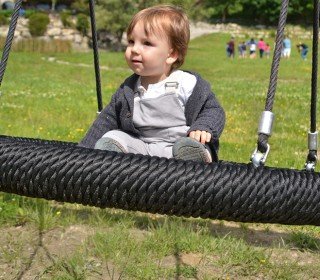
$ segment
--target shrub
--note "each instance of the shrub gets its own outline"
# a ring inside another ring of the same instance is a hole
[[[5,15],[1,14],[0,15],[0,26],[8,24],[8,19]]]
[[[31,35],[34,36],[43,36],[45,33],[48,25],[50,21],[48,15],[44,13],[35,13],[29,16],[29,30]]]
[[[39,13],[37,11],[32,9],[27,9],[29,10],[25,10],[25,12],[24,17],[28,19],[32,16],[30,15],[36,14],[34,13]]]
[[[13,12],[12,10],[0,10],[0,14],[6,17],[6,18],[10,18]]]
[[[76,29],[84,36],[88,34],[87,33],[89,26],[88,16],[84,14],[78,14],[77,17],[76,25]]]
[[[60,18],[62,23],[64,27],[74,27],[74,25],[71,19],[71,16],[69,12],[61,12],[60,14]]]

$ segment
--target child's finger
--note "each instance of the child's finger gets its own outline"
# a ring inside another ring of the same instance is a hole
[[[207,133],[206,131],[201,131],[201,137],[200,141],[203,145],[204,144],[206,143]]]
[[[200,130],[196,130],[195,132],[194,139],[200,142],[202,132]]]
[[[191,138],[195,138],[195,131],[191,131],[189,134],[190,139]]]
[[[206,135],[206,142],[210,142],[211,138],[211,134],[207,132]]]

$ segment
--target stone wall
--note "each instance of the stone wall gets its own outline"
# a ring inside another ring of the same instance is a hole
[[[216,33],[226,33],[237,38],[265,38],[274,37],[276,33],[277,27],[258,26],[246,27],[241,26],[237,24],[232,23],[224,24],[211,24],[200,22],[196,23],[191,23],[190,34],[192,39],[205,34]],[[303,28],[299,26],[287,25],[285,29],[286,35],[292,38],[297,38],[302,40],[307,39],[312,39],[312,30]]]
[[[59,16],[55,15],[49,15],[50,21],[46,32],[44,36],[40,37],[41,39],[46,40],[58,39],[59,40],[67,40],[71,42],[74,50],[82,51],[86,51],[89,49],[88,44],[89,38],[81,35],[80,32],[75,29],[69,28],[65,28],[60,20]],[[31,38],[31,36],[28,27],[28,19],[21,17],[18,21],[15,33],[14,40],[17,41]],[[0,37],[6,37],[8,30],[8,26],[0,26]]]
[[[211,24],[199,22],[197,23],[191,23],[191,39],[192,39],[205,34],[216,33],[227,33],[234,37],[243,38],[266,38],[273,37],[276,33],[276,27],[254,26],[252,28],[246,27],[231,23],[227,24]],[[65,28],[62,23],[59,16],[50,14],[49,16],[50,20],[46,33],[40,39],[47,40],[57,39],[60,40],[69,40],[72,44],[72,48],[77,51],[88,51],[89,49],[88,42],[89,44],[89,38],[81,35],[81,33],[75,29],[69,28]],[[290,37],[295,37],[301,39],[312,39],[312,34],[311,30],[307,30],[298,26],[292,26],[290,25],[286,27],[286,34]],[[28,19],[24,18],[19,18],[15,34],[15,40],[22,40],[32,38],[28,29]],[[8,27],[6,26],[0,26],[0,37],[4,37],[7,35]],[[109,46],[104,46],[102,41],[99,43],[100,47],[111,47]],[[77,19],[73,18],[74,25]]]

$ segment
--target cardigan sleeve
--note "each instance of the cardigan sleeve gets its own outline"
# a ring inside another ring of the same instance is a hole
[[[111,101],[100,113],[87,132],[84,138],[80,141],[78,145],[82,147],[90,148],[94,148],[96,142],[107,132],[111,130],[118,129],[119,125],[119,122],[117,114],[117,104],[116,99],[117,93],[115,93],[112,97]]]
[[[201,108],[199,113],[194,122],[191,125],[188,134],[192,131],[199,130],[203,130],[211,133],[213,139],[219,139],[220,135],[221,135],[224,128],[225,122],[225,113],[218,101],[215,97],[213,93],[207,95],[207,97],[202,107]]]

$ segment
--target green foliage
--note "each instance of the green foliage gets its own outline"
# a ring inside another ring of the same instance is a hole
[[[289,243],[290,242],[296,247],[299,249],[304,250],[314,250],[319,251],[320,249],[320,240],[317,238],[307,233],[303,232],[295,232],[293,233],[292,233],[289,239]]]
[[[37,10],[31,9],[29,9],[25,11],[24,17],[28,19],[28,17],[29,19],[31,15],[39,12],[35,11]]]
[[[86,36],[89,28],[89,20],[87,15],[85,14],[78,14],[76,20],[76,29],[84,36]]]
[[[207,15],[211,17],[211,19],[214,18],[218,17],[222,22],[226,22],[230,15],[235,14],[233,13],[241,12],[242,10],[241,0],[205,0],[203,4],[203,8],[207,10],[211,9],[211,13]]]
[[[31,35],[34,36],[43,36],[45,33],[47,29],[47,27],[50,21],[48,15],[44,13],[35,13],[31,15],[29,19],[29,30]]]
[[[8,19],[5,15],[1,14],[0,15],[0,26],[2,26],[8,24]]]
[[[256,0],[255,1],[249,0],[242,0],[242,4],[243,10],[242,12],[245,17],[249,17],[257,23],[262,23],[273,24],[277,22],[279,16],[281,5],[282,0],[271,0],[273,1],[267,0],[262,0],[264,1]]]
[[[22,205],[23,198],[15,195],[7,194],[2,194],[4,195],[0,195],[0,225],[6,224],[10,224],[13,225],[23,223],[25,215],[25,210],[21,207]]]
[[[70,12],[66,11],[64,11],[60,13],[60,18],[62,23],[64,27],[74,27],[74,24],[73,24]]]
[[[6,17],[7,18],[9,18],[12,14],[12,10],[0,10],[0,15],[2,15]]]
[[[78,0],[74,1],[71,5],[71,8],[77,12],[77,13],[81,13],[84,14],[89,15],[89,9],[88,0]]]
[[[100,0],[97,6],[97,29],[104,30],[109,32],[114,35],[119,43],[121,42],[122,36],[128,25],[130,20],[134,13],[138,11],[138,5],[133,2],[134,1],[128,0],[119,1],[117,0]]]

